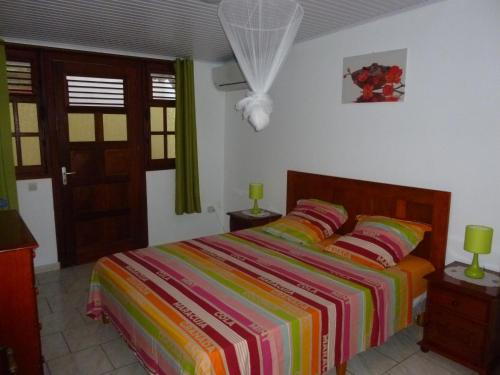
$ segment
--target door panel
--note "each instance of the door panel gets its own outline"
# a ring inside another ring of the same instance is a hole
[[[127,177],[129,176],[130,163],[129,156],[129,149],[109,148],[104,151],[104,172],[106,177],[116,177],[120,176]]]
[[[58,225],[63,227],[57,234],[64,233],[63,251],[59,251],[61,264],[68,265],[92,261],[111,253],[145,246],[147,241],[146,207],[142,120],[142,104],[140,96],[141,78],[140,69],[132,66],[80,63],[69,61],[53,61],[54,86],[54,105],[56,110],[57,146],[58,168],[66,167],[66,185],[62,175],[53,177],[59,193],[55,198],[61,201],[55,206],[61,208],[61,218]]]

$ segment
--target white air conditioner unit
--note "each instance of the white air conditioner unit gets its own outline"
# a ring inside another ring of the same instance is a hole
[[[222,91],[232,91],[250,89],[243,74],[237,62],[231,61],[221,66],[213,68],[212,74],[214,83],[217,88]]]

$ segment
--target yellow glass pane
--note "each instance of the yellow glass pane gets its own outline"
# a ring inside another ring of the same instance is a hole
[[[18,165],[17,156],[17,150],[16,141],[15,137],[12,137],[12,143],[13,155],[14,165],[16,166]]]
[[[22,166],[28,166],[41,165],[40,143],[38,137],[20,137],[21,144],[21,148]]]
[[[151,131],[157,131],[161,132],[164,131],[163,111],[163,107],[150,107],[150,115],[151,127]]]
[[[176,109],[171,107],[168,107],[166,112],[167,122],[167,131],[175,131],[175,117]]]
[[[19,127],[21,132],[33,132],[38,133],[38,122],[37,107],[36,103],[18,103],[17,106],[18,113]]]
[[[151,159],[155,160],[159,159],[163,159],[165,158],[164,147],[164,136],[162,135],[152,135],[151,138]]]
[[[126,114],[103,114],[103,133],[104,141],[127,141],[127,118]]]
[[[9,104],[9,107],[10,119],[11,131],[14,132],[15,130],[14,119],[14,115],[13,104],[11,101]]]
[[[69,142],[92,142],[96,140],[95,133],[95,121],[94,114],[90,113],[68,113]]]
[[[175,135],[167,135],[167,158],[175,158]]]

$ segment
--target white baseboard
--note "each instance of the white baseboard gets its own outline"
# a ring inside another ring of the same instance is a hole
[[[47,272],[57,270],[61,269],[60,268],[60,263],[58,262],[55,263],[38,266],[35,267],[35,274]]]

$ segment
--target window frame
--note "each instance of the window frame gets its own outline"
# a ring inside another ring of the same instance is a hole
[[[167,130],[166,122],[164,122],[164,127],[163,131],[151,131],[151,122],[150,107],[162,107],[164,121],[166,121],[166,114],[167,108],[176,108],[176,100],[165,100],[153,99],[153,93],[151,79],[151,73],[167,74],[171,74],[175,76],[175,67],[173,61],[165,61],[163,62],[150,62],[146,63],[144,76],[145,88],[145,127],[145,161],[146,171],[157,170],[166,170],[175,169],[175,158],[168,158],[168,146],[167,135],[175,135],[175,128],[173,132]],[[151,135],[164,135],[164,159],[151,159]]]
[[[51,177],[48,170],[48,156],[45,131],[46,125],[41,99],[40,68],[40,58],[38,50],[27,48],[18,48],[6,45],[6,61],[30,62],[31,66],[32,94],[9,93],[9,103],[13,103],[13,122],[14,132],[11,131],[11,136],[15,138],[17,165],[15,168],[16,176],[16,180],[47,178]],[[30,132],[21,132],[18,115],[16,108],[19,103],[35,103],[37,109],[38,129],[38,133]],[[24,136],[35,136],[39,138],[41,164],[33,166],[23,166],[22,161],[21,138]]]
[[[52,142],[47,136],[54,130],[49,130],[46,107],[50,104],[52,84],[44,80],[46,75],[42,76],[42,71],[47,75],[48,68],[45,55],[50,51],[73,52],[69,50],[57,49],[21,44],[5,43],[7,61],[29,62],[31,66],[32,82],[32,94],[9,94],[9,102],[21,103],[25,102],[36,103],[38,119],[38,134],[20,132],[18,121],[14,120],[14,132],[10,133],[15,137],[17,157],[21,151],[20,147],[20,138],[23,134],[27,136],[39,136],[41,166],[16,166],[16,180],[50,178],[55,172],[58,176],[58,169],[53,171],[52,159],[54,152]],[[144,122],[142,127],[144,151],[144,171],[157,170],[166,170],[175,169],[175,158],[168,158],[168,141],[167,135],[175,135],[175,131],[168,131],[165,123],[164,132],[153,134],[163,134],[165,159],[151,159],[151,148],[150,107],[153,106],[165,108],[169,107],[176,108],[176,100],[153,99],[151,79],[150,73],[168,74],[175,75],[175,60],[162,60],[142,58],[136,58],[129,56],[98,54],[90,52],[82,52],[90,56],[97,55],[116,57],[139,65],[142,76],[143,94],[141,101],[144,111]],[[71,109],[84,112],[88,111],[89,107],[72,106]],[[127,107],[127,98],[125,98],[125,107]],[[113,112],[113,108],[109,107],[110,112]],[[18,157],[18,163],[23,159]],[[116,108],[119,113],[121,108]]]

